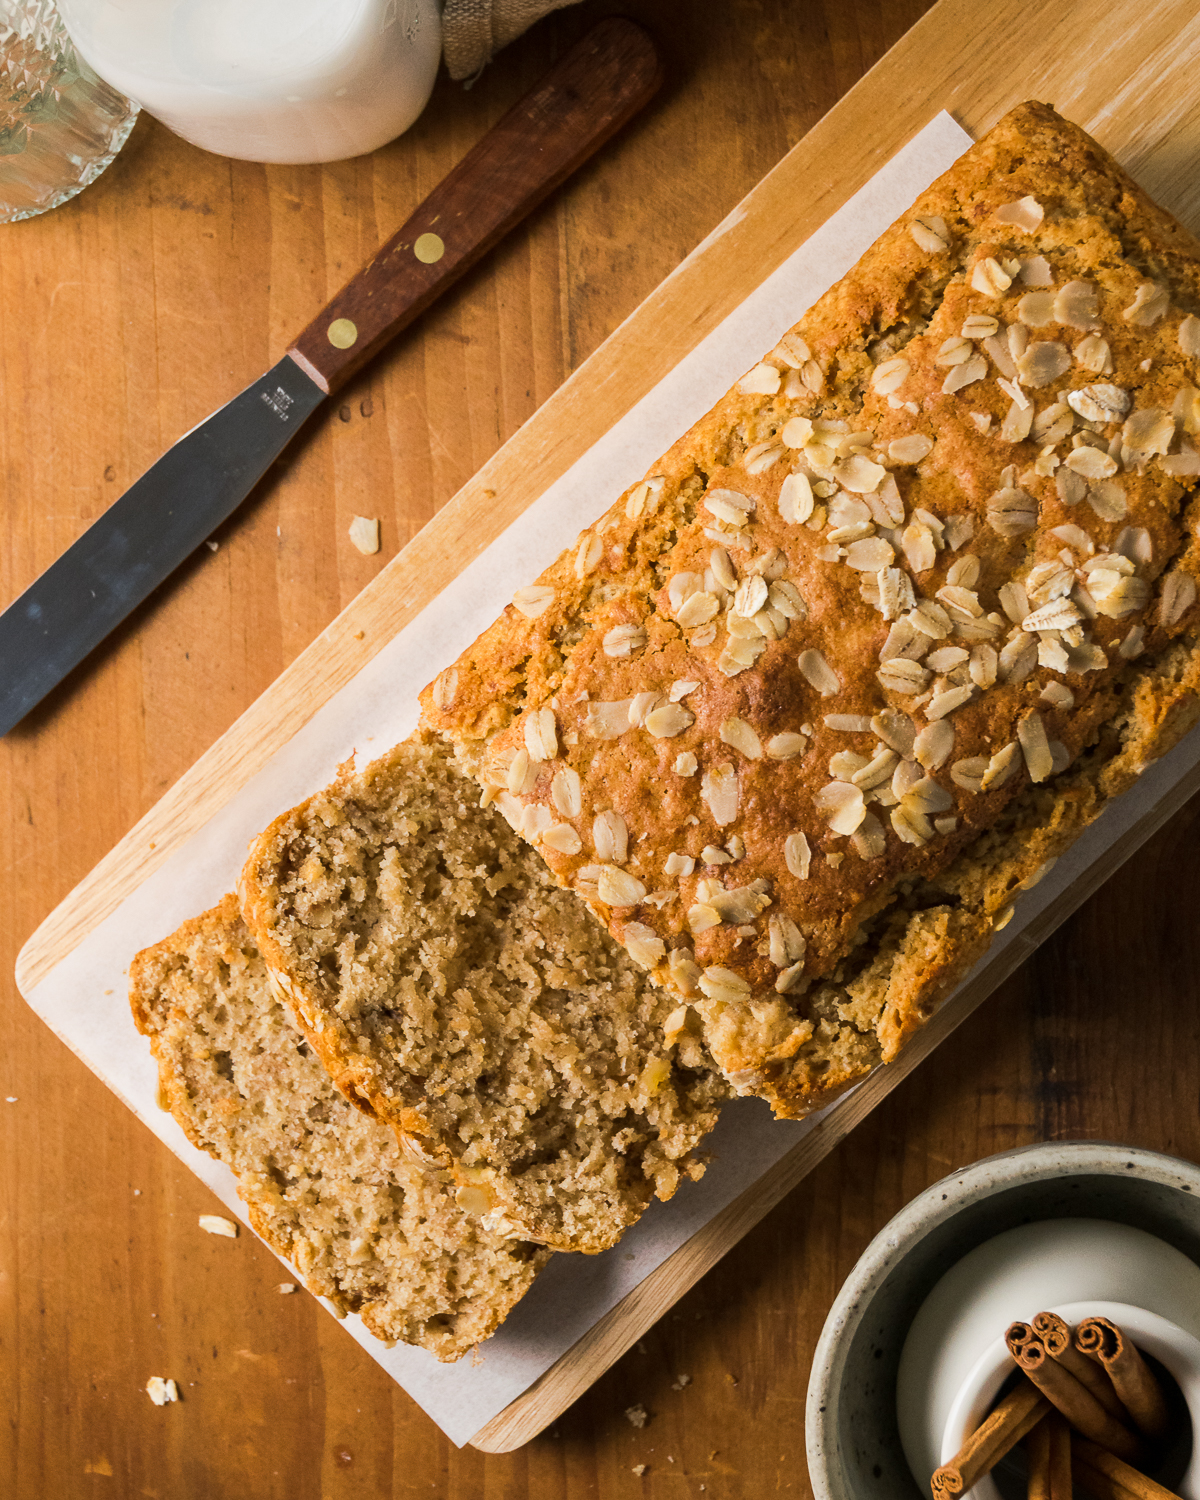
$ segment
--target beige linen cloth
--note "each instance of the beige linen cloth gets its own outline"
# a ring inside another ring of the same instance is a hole
[[[491,59],[495,53],[520,35],[537,20],[553,11],[578,2],[578,0],[446,0],[443,18],[443,37],[444,55],[451,78],[460,80],[474,77]]]

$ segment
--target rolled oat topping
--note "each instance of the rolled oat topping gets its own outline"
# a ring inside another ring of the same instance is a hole
[[[936,187],[657,469],[664,483],[652,510],[636,487],[615,506],[618,574],[585,574],[587,603],[560,602],[537,639],[557,696],[557,753],[581,774],[584,806],[618,805],[629,826],[624,870],[654,892],[668,859],[702,859],[703,870],[671,866],[679,901],[637,913],[667,946],[660,974],[683,943],[702,977],[707,1037],[740,1035],[736,974],[758,1007],[784,1007],[754,1021],[783,1049],[771,1065],[783,1077],[825,1010],[806,1010],[809,986],[832,985],[847,1016],[857,1003],[832,976],[851,971],[864,911],[899,911],[904,880],[933,882],[993,822],[1077,768],[1104,694],[1124,692],[1122,674],[1159,658],[1166,635],[1194,629],[1195,565],[1182,562],[1187,495],[1200,478],[1200,332],[1200,275],[1180,252],[1132,265],[1124,217],[1137,196],[1093,145],[1039,106],[1024,106],[1000,156],[983,149]],[[726,891],[766,878],[773,905],[734,924],[720,919],[721,895],[699,884],[746,870]],[[534,786],[506,744],[511,795],[545,803],[547,772]],[[806,941],[803,959],[781,964],[786,917]],[[554,863],[572,881],[599,849]],[[1159,232],[1150,217],[1136,220],[1147,245]],[[527,734],[523,746],[535,761],[545,747]],[[515,645],[508,671],[525,673]],[[695,684],[676,700],[673,683]]]

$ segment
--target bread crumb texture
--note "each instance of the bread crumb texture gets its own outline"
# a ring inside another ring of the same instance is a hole
[[[501,812],[676,1000],[735,1089],[765,1096],[782,1116],[804,1115],[892,1057],[983,952],[1019,897],[1119,791],[1195,722],[1197,706],[1197,477],[1200,473],[1200,245],[1146,196],[1093,140],[1040,103],[1016,108],[931,188],[710,413],[505,611],[503,616],[422,694],[424,727],[446,737]]]
[[[445,744],[408,741],[357,774],[347,767],[333,785],[276,821],[254,844],[242,878],[243,913],[284,997],[342,1093],[392,1128],[410,1160],[453,1175],[457,1204],[489,1231],[558,1248],[594,1252],[609,1247],[656,1196],[669,1199],[682,1177],[703,1171],[697,1151],[729,1089],[702,1051],[697,1033],[671,995],[655,984],[494,810],[480,809],[477,785],[459,770]]]
[[[311,1292],[329,1299],[340,1314],[357,1311],[379,1339],[418,1345],[444,1361],[456,1360],[495,1329],[547,1260],[547,1250],[489,1233],[457,1205],[448,1173],[423,1171],[406,1161],[391,1131],[352,1107],[338,1092],[273,991],[268,971],[230,896],[212,911],[182,926],[171,938],[138,954],[131,967],[131,1000],[136,1023],[152,1042],[165,1102],[192,1142],[232,1168],[256,1232],[298,1268]]]

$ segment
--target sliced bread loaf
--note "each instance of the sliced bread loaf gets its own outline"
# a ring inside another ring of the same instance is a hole
[[[1200,242],[1151,202],[1103,148],[1043,103],[1015,108],[923,195],[734,388],[541,574],[423,695],[424,725],[447,736],[512,823],[703,1022],[705,1043],[732,1083],[790,1117],[807,1113],[896,1053],[979,957],[1019,893],[1105,806],[1110,794],[1200,712]]]
[[[392,1127],[418,1161],[454,1171],[460,1205],[494,1232],[591,1253],[609,1247],[655,1196],[669,1198],[682,1176],[703,1170],[694,1152],[713,1124],[728,1087],[704,1058],[671,997],[655,985],[493,809],[480,808],[478,790],[439,741],[404,743],[360,773],[346,769],[333,785],[278,819],[254,844],[242,878],[243,914],[299,1023],[342,1092]]]
[[[267,1243],[297,1266],[311,1291],[329,1298],[341,1313],[357,1311],[375,1336],[424,1347],[442,1361],[454,1361],[491,1333],[525,1292],[548,1257],[546,1249],[489,1234],[458,1207],[445,1174],[426,1174],[406,1161],[391,1132],[357,1111],[341,1096],[273,993],[266,968],[229,895],[218,907],[181,927],[172,937],[138,954],[131,967],[131,1003],[138,1028],[149,1037],[159,1068],[162,1099],[194,1143],[226,1163],[235,1172],[254,1227]]]

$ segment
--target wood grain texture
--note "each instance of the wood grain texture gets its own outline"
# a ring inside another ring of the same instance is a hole
[[[256,721],[230,744],[252,766],[266,736],[288,732],[401,621],[421,580],[398,571],[362,602],[364,626],[330,622],[457,490],[472,482],[438,538],[473,555],[575,450],[574,418],[605,421],[638,393],[630,367],[649,384],[784,253],[785,231],[802,236],[940,106],[977,132],[1021,96],[1046,97],[1100,136],[1162,200],[1199,225],[1200,95],[1194,85],[1198,22],[1187,4],[940,4],[921,26],[922,1],[594,0],[554,16],[505,53],[468,94],[444,82],[413,131],[372,157],[320,168],[267,168],[203,155],[144,120],[110,172],[66,209],[5,230],[0,265],[0,456],[6,480],[0,597],[6,603],[172,440],[264,368],[481,135],[599,15],[618,10],[652,29],[668,61],[664,96],[345,392],[223,534],[1,748],[6,973],[27,935],[290,663],[298,708],[283,725]],[[939,1176],[986,1153],[1042,1138],[1118,1138],[1200,1160],[1197,811],[1191,803],[544,1435],[512,1455],[457,1451],[307,1296],[278,1297],[279,1265],[251,1239],[211,1240],[195,1228],[210,1196],[31,1015],[6,981],[0,1077],[0,1397],[0,1493],[26,1499],[82,1495],[345,1497],[648,1497],[806,1494],[802,1412],[809,1360],[828,1306],[861,1249],[896,1209]],[[768,178],[763,218],[722,233],[708,290],[667,288],[650,303],[653,319],[619,335],[596,368],[604,378],[585,409],[564,380],[798,141],[808,169],[802,194]],[[486,464],[527,417],[550,402],[558,444],[517,449],[529,480],[491,496]],[[381,516],[385,551],[363,559],[344,535],[354,513]],[[179,1379],[184,1402],[158,1411],[141,1389],[151,1373]],[[652,1414],[640,1432],[622,1414],[635,1401]],[[850,109],[818,122],[853,87]],[[903,37],[872,79],[861,75]],[[318,637],[331,649],[296,659]]]

